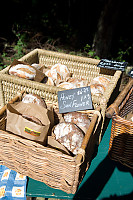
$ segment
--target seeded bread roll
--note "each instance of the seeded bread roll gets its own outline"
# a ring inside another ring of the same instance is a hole
[[[22,64],[18,64],[13,66],[9,69],[9,74],[12,75],[13,75],[23,78],[33,80],[35,78],[36,74],[36,70],[32,67],[29,65]]]
[[[43,106],[45,108],[47,108],[45,101],[39,96],[34,94],[24,94],[22,100],[23,103],[33,103]]]
[[[53,133],[55,137],[56,140],[63,145],[71,152],[75,155],[77,154],[79,149],[81,146],[84,136],[84,134],[81,129],[79,129],[76,125],[72,123],[63,122],[58,124],[54,127]]]
[[[65,112],[64,117],[65,122],[70,122],[75,124],[81,129],[82,129],[83,132],[86,133],[88,129],[90,124],[90,120],[87,115],[87,114],[79,112],[68,112],[70,113],[66,113]]]

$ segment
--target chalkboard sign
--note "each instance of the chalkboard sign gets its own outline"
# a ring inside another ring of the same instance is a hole
[[[88,87],[83,87],[74,89],[59,91],[58,94],[58,101],[59,109],[59,113],[64,113],[76,111],[85,110],[93,109],[92,101],[91,99],[91,95],[90,86],[86,86]]]
[[[102,68],[106,68],[110,69],[115,70],[125,71],[125,67],[127,66],[128,62],[119,62],[111,60],[105,59],[101,59],[101,60],[98,64],[97,66]]]
[[[133,78],[133,67],[128,73],[129,76]]]

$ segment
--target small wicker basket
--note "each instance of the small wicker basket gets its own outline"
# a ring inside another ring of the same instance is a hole
[[[76,156],[68,155],[56,149],[48,147],[49,146],[44,146],[34,141],[29,140],[13,134],[6,131],[6,104],[0,111],[0,150],[1,148],[0,155],[0,164],[4,165],[13,170],[22,174],[30,177],[38,181],[43,182],[52,188],[59,189],[65,192],[74,194],[76,191],[78,186],[82,180],[86,172],[89,167],[92,156],[94,152],[97,130],[99,122],[100,122],[101,116],[99,109],[90,111],[85,111],[89,117],[91,121],[90,125],[82,143],[80,150]],[[21,92],[8,103],[16,102],[21,96],[23,92]],[[56,108],[57,105],[52,103],[53,102],[46,101],[47,105],[49,104]]]
[[[106,112],[106,116],[110,118],[112,118],[112,124],[110,141],[109,146],[109,150],[108,155],[109,153],[110,158],[123,164],[133,169],[133,122],[128,120],[124,119],[127,114],[131,112],[133,112],[133,79],[130,79],[128,83],[124,89],[119,95],[112,105],[110,105]]]
[[[101,138],[105,115],[106,108],[111,104],[111,101],[113,101],[114,95],[117,95],[119,89],[121,78],[121,76],[122,72],[108,69],[104,68],[105,69],[97,67],[97,65],[100,61],[100,60],[84,57],[66,54],[40,49],[35,49],[20,59],[20,61],[22,61],[26,62],[30,64],[35,63],[43,64],[47,67],[50,67],[57,63],[66,64],[72,74],[73,77],[82,78],[86,79],[86,80],[90,81],[95,77],[100,76],[100,75],[108,78],[111,80],[106,89],[106,90],[102,96],[100,97],[93,95],[92,96],[92,101],[94,108],[95,109],[100,106],[101,107],[102,121],[101,128],[101,132],[100,136],[98,140],[101,141]],[[62,88],[59,88],[55,86],[51,86],[41,83],[12,76],[8,74],[9,68],[10,66],[0,71],[0,107],[2,107],[16,95],[18,91],[24,90],[25,92],[37,94],[43,98],[45,98],[45,99],[53,102],[57,102],[57,95],[58,91],[63,90]]]

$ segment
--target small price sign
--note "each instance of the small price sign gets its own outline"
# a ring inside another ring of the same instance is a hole
[[[125,71],[125,67],[127,66],[128,62],[119,62],[111,60],[105,59],[101,59],[101,60],[98,64],[97,66],[102,68],[106,68],[110,69],[115,70]]]
[[[133,78],[133,67],[128,73],[129,76]]]
[[[86,110],[93,109],[93,106],[91,96],[90,86],[86,86],[88,87],[83,87],[74,89],[59,91],[58,92],[58,101],[59,109],[59,113],[64,113],[76,111]]]

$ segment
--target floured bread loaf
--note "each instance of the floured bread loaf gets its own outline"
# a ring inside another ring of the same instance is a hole
[[[90,84],[91,94],[96,96],[103,95],[103,93],[104,93],[106,88],[101,84],[92,84],[91,86]]]
[[[102,76],[97,76],[99,77],[96,77],[92,80],[91,84],[100,84],[104,86],[104,87],[108,87],[106,86],[110,83],[110,79]]]
[[[57,85],[57,87],[60,87],[66,89],[73,89],[77,87],[72,83],[66,82],[64,82]]]
[[[33,103],[43,106],[45,108],[47,108],[45,101],[39,96],[34,94],[24,94],[22,100],[23,103]]]
[[[52,80],[53,80],[55,84],[57,84],[61,81],[66,79],[66,78],[70,76],[70,73],[67,67],[68,66],[63,65],[59,63],[57,64],[55,64],[55,65],[50,68],[52,69],[47,70],[45,73],[46,76],[52,78]]]
[[[9,74],[12,75],[13,75],[23,78],[33,80],[35,78],[36,74],[36,70],[32,67],[29,65],[22,64],[18,64],[13,66],[9,69]]]
[[[82,128],[82,132],[83,130],[85,134],[86,133],[88,129],[90,124],[90,120],[87,115],[87,114],[79,112],[68,112],[70,113],[66,113],[65,112],[64,117],[65,122],[70,122],[76,124],[81,130]]]
[[[88,81],[84,79],[78,79],[73,77],[69,77],[67,81],[68,82],[69,82],[75,85],[76,88],[84,87],[88,86]]]
[[[72,123],[63,122],[58,124],[54,127],[53,133],[55,137],[55,139],[63,145],[71,152],[75,155],[77,154],[79,149],[81,146],[84,136],[84,134],[81,129],[79,129],[76,125]]]
[[[55,85],[53,79],[50,77],[48,77],[46,84],[49,85],[55,86],[53,85]]]
[[[65,79],[66,78],[70,76],[70,73],[66,65],[60,64],[62,63],[59,63],[55,64],[53,67],[52,65],[51,71],[55,70],[59,73],[60,73],[63,78],[64,81]]]
[[[45,75],[48,77],[53,78],[51,79],[55,82],[57,81],[57,75],[58,77],[58,79],[61,80],[62,80],[62,78],[60,74],[58,72],[58,75],[56,70],[56,69],[52,70],[49,70],[45,72]]]

